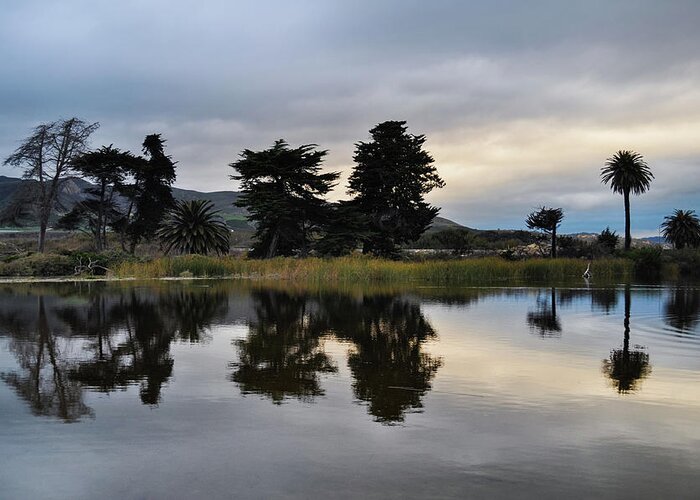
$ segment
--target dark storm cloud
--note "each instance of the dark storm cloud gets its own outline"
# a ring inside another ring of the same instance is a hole
[[[142,136],[156,130],[168,138],[170,151],[180,163],[178,185],[201,189],[232,188],[226,167],[243,147],[264,147],[280,136],[294,143],[311,141],[331,150],[327,167],[347,171],[352,163],[352,143],[366,138],[369,127],[384,119],[407,119],[413,133],[424,133],[449,186],[432,197],[451,217],[482,226],[496,224],[522,226],[522,212],[549,199],[553,191],[577,212],[578,225],[584,227],[601,205],[586,200],[603,200],[607,194],[597,181],[597,170],[604,158],[618,148],[635,147],[654,158],[658,181],[673,201],[684,202],[700,192],[696,181],[689,195],[674,194],[689,185],[673,173],[681,166],[696,165],[700,152],[690,139],[700,123],[699,3],[695,2],[620,1],[612,2],[315,1],[277,2],[178,1],[66,2],[5,1],[0,22],[0,151],[5,157],[30,127],[40,121],[75,115],[103,123],[94,141],[137,150]],[[655,206],[657,219],[670,200]],[[496,195],[511,202],[497,205],[492,201]],[[606,198],[611,207],[619,201],[610,195]]]

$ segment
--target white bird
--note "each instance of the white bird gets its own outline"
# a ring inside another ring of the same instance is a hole
[[[590,278],[592,275],[590,272],[590,262],[588,262],[588,264],[587,268],[583,274],[583,277],[586,279]]]

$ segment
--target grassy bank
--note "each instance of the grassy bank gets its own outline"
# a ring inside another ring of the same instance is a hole
[[[521,261],[508,261],[497,257],[457,260],[431,260],[418,262],[393,261],[363,257],[344,257],[332,259],[308,258],[304,259],[280,258],[265,260],[254,260],[232,257],[207,257],[194,255],[157,258],[147,262],[124,262],[114,268],[113,273],[116,277],[141,279],[189,276],[196,277],[238,277],[268,279],[301,280],[308,282],[332,281],[337,282],[379,282],[388,283],[419,282],[439,284],[454,283],[471,283],[501,281],[550,281],[580,278],[588,263],[578,259],[533,259]],[[633,269],[633,263],[626,259],[613,258],[596,260],[592,265],[592,271],[598,279],[624,279],[630,277]]]

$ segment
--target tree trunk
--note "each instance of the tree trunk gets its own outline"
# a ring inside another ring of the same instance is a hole
[[[557,257],[556,236],[556,229],[555,227],[552,231],[551,251],[551,255],[552,259]]]
[[[103,239],[104,233],[103,229],[105,225],[105,201],[106,185],[106,181],[102,180],[100,187],[100,195],[98,209],[96,235],[95,243],[96,245],[96,250],[99,252],[105,249],[105,243]]]
[[[271,258],[275,256],[276,251],[279,239],[279,230],[278,228],[275,232],[271,242],[268,248],[268,251],[266,255],[266,258]]]
[[[624,356],[627,357],[629,356],[630,324],[631,302],[631,293],[630,286],[626,284],[624,294],[624,341],[623,348]]]
[[[630,207],[629,190],[625,190],[623,194],[624,198],[625,216],[625,249],[626,251],[630,250],[631,246],[631,232],[630,211]]]
[[[45,242],[47,227],[47,222],[42,214],[40,217],[40,226],[38,244],[38,251],[43,254],[45,250]]]

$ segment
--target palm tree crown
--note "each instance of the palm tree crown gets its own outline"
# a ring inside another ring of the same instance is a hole
[[[649,189],[651,181],[654,177],[650,169],[644,160],[642,154],[627,150],[621,150],[606,160],[605,166],[601,170],[602,183],[609,184],[614,193],[624,194],[625,191],[638,195],[644,193]]]
[[[166,254],[175,248],[179,253],[190,254],[199,254],[206,255],[214,252],[220,255],[228,253],[229,247],[229,228],[213,208],[213,204],[207,200],[177,201],[174,209],[170,211],[165,221],[157,233],[163,244]]]
[[[649,189],[651,181],[654,177],[650,169],[644,160],[641,154],[627,150],[620,150],[611,157],[607,159],[605,165],[601,170],[601,177],[604,184],[609,184],[613,192],[624,195],[625,214],[625,249],[628,250],[631,246],[630,213],[630,206],[629,197],[630,193],[637,195],[644,193]]]
[[[700,245],[700,220],[693,210],[675,210],[673,215],[665,217],[661,226],[663,235],[665,239],[673,244],[675,248],[681,249],[687,246],[695,247]]]

